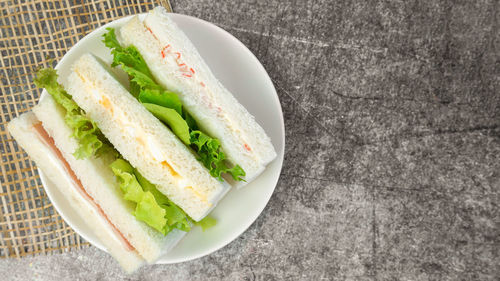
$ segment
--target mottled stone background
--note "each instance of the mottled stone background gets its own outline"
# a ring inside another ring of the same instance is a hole
[[[286,120],[286,156],[281,178],[271,201],[257,221],[237,240],[212,255],[184,264],[148,266],[126,277],[110,257],[94,248],[60,255],[0,260],[0,271],[11,280],[112,280],[125,277],[130,280],[354,280],[498,280],[500,276],[500,62],[499,1],[224,1],[173,1],[174,11],[208,20],[228,31],[250,48],[267,69],[277,88]]]

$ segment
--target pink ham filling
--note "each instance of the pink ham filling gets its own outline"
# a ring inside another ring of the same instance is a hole
[[[81,182],[71,168],[69,164],[63,156],[61,152],[55,145],[54,140],[51,138],[43,127],[41,122],[39,122],[33,126],[40,140],[43,141],[46,146],[50,148],[54,155],[60,160],[64,167],[66,171],[70,176],[74,182],[74,186],[77,187],[80,193],[87,201],[91,203],[98,212],[109,224],[115,233],[120,239],[127,250],[131,251],[135,250],[135,249],[120,231],[116,227],[109,219],[102,209],[95,201],[87,192],[84,188]]]

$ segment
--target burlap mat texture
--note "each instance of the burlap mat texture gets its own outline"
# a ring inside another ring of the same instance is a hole
[[[145,12],[157,5],[162,5],[169,9],[169,1],[109,1],[101,0],[84,2],[78,1],[12,1],[0,0],[0,105],[1,109],[0,122],[0,152],[1,156],[0,173],[0,257],[22,257],[28,255],[59,253],[88,246],[88,242],[85,241],[69,227],[55,210],[45,193],[35,165],[7,132],[7,123],[13,118],[31,109],[38,101],[41,91],[32,82],[35,70],[39,67],[54,66],[76,42],[95,29],[113,20],[127,15]]]

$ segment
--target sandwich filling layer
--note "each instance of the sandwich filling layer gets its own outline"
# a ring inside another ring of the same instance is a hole
[[[153,155],[152,160],[156,161],[162,165],[164,173],[169,174],[176,184],[184,188],[192,186],[188,179],[184,179],[169,162],[170,157],[160,150],[157,140],[146,133],[141,126],[134,122],[131,122],[127,115],[120,107],[115,107],[111,101],[105,96],[101,94],[99,90],[92,88],[87,91],[91,93],[94,99],[105,108],[122,129],[124,128],[123,133],[128,135],[144,148],[146,151],[147,149],[149,155]],[[76,69],[74,71],[83,82],[85,79],[83,75]],[[200,198],[206,202],[206,195]]]

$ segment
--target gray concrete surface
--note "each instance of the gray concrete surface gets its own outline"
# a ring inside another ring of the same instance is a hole
[[[187,280],[498,280],[500,276],[500,92],[500,63],[499,2],[493,1],[246,1],[174,1],[174,10],[210,21],[227,30],[248,46],[265,66],[276,85],[286,119],[286,152],[284,168],[274,195],[261,216],[240,238],[212,255],[179,265],[149,266],[130,276],[125,276],[110,257],[94,248],[52,256],[0,261],[0,271],[11,280]]]

